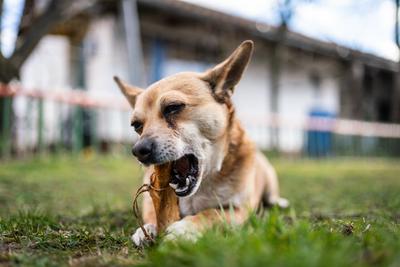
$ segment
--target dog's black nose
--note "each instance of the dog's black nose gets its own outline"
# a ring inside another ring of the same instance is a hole
[[[149,163],[151,160],[153,156],[155,148],[155,142],[154,140],[150,138],[145,138],[147,139],[140,140],[133,146],[132,150],[132,154],[138,158],[138,160],[144,163]]]

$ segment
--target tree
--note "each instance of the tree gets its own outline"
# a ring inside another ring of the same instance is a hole
[[[75,0],[49,0],[44,10],[38,14],[35,9],[37,0],[26,0],[23,9],[23,13],[19,27],[17,39],[14,50],[11,56],[6,58],[1,52],[1,46],[0,49],[0,82],[6,84],[15,78],[19,78],[19,71],[22,65],[35,48],[41,39],[57,25],[63,22],[87,6],[87,1],[85,6]],[[3,7],[4,1],[0,0],[0,18]]]
[[[70,0],[47,0],[42,1],[34,0],[25,0],[20,22],[18,26],[17,39],[15,43],[15,48],[11,55],[7,58],[2,52],[1,42],[0,45],[0,84],[8,84],[14,79],[19,79],[20,71],[23,64],[43,37],[51,31],[55,27],[66,21],[75,15],[82,12],[93,5],[95,0],[88,1]],[[12,121],[12,99],[8,97],[0,97],[0,141],[1,149],[0,153],[8,150],[10,145]],[[2,11],[4,11],[4,0],[0,0],[0,25],[4,24]],[[45,4],[41,12],[39,9],[39,4]],[[0,37],[2,32],[0,31]]]

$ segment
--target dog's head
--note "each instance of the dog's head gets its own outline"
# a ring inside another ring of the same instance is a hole
[[[229,111],[227,106],[235,86],[239,81],[248,63],[252,53],[253,41],[244,41],[226,60],[204,73],[193,73],[189,72],[181,73],[165,78],[151,85],[145,90],[126,84],[115,77],[115,80],[133,108],[131,124],[140,137],[133,147],[132,151],[139,161],[146,165],[167,163],[172,162],[172,169],[170,186],[174,188],[177,195],[181,197],[190,196],[196,192],[205,176],[210,173],[220,170],[225,153],[224,145],[222,141],[226,135]]]

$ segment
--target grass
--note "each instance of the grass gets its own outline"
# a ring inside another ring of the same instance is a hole
[[[130,236],[137,226],[132,215],[130,206],[133,192],[140,182],[141,170],[132,158],[109,156],[61,156],[54,158],[43,158],[0,163],[0,265],[9,266],[17,265],[28,266],[126,266],[130,265],[151,266],[306,266],[400,266],[400,165],[394,160],[363,160],[347,159],[323,161],[273,159],[281,180],[282,194],[290,199],[292,206],[288,211],[271,210],[262,216],[252,216],[242,228],[223,225],[210,230],[195,244],[183,241],[176,243],[159,242],[153,247],[138,251],[131,245]]]

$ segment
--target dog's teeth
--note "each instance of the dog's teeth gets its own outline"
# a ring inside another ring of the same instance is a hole
[[[178,187],[178,184],[176,183],[169,183],[170,187],[174,189],[175,191]]]
[[[177,193],[180,193],[186,191],[188,188],[188,186],[184,186],[186,187],[180,188],[175,189],[176,194]]]
[[[179,180],[178,176],[176,176],[171,179],[171,183],[176,184],[178,184],[180,182],[180,178]]]
[[[190,182],[189,178],[186,178],[186,188],[188,186]]]

